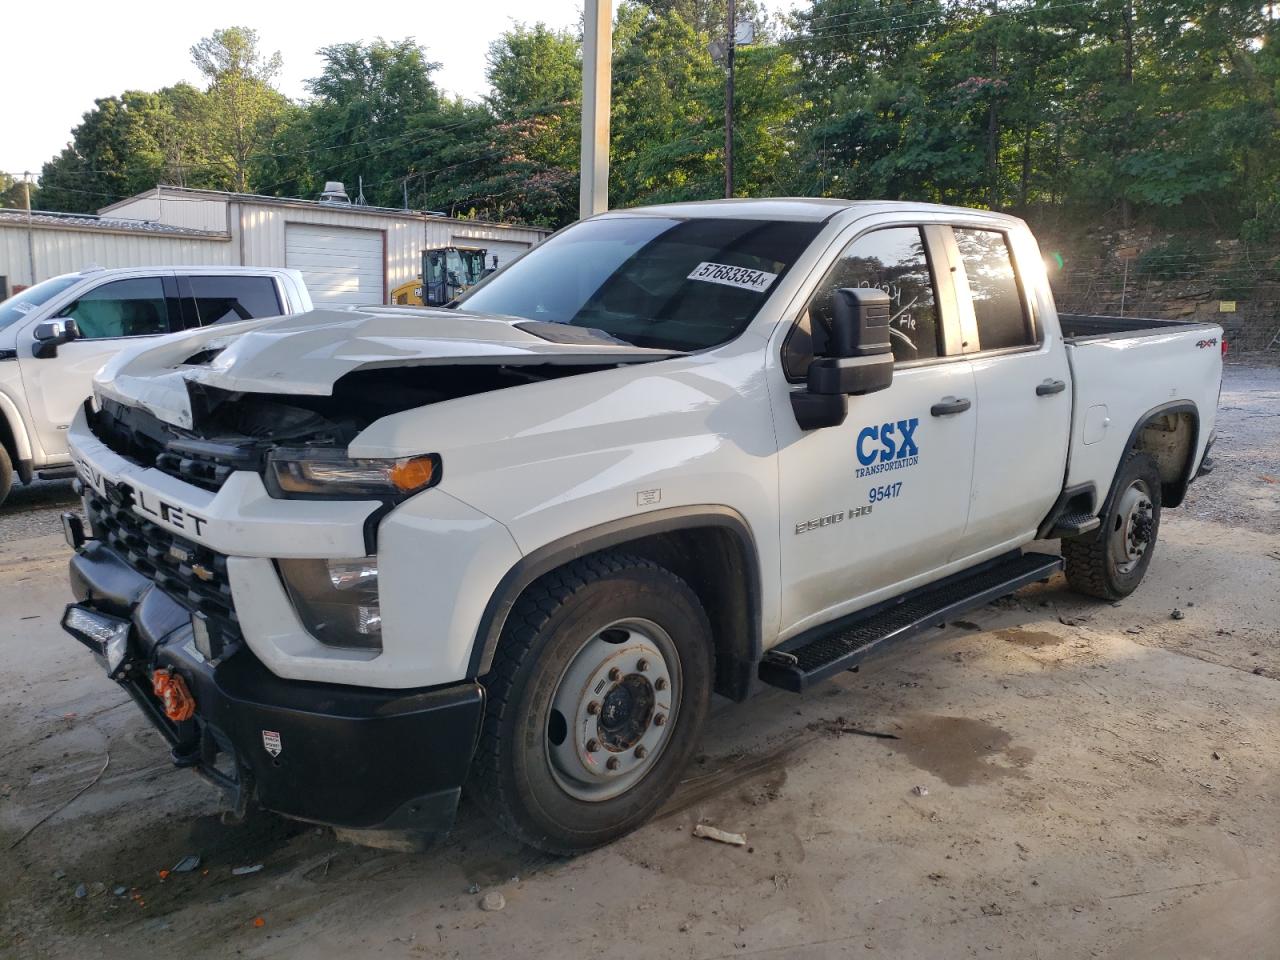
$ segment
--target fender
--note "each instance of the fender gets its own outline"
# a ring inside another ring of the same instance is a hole
[[[726,530],[735,537],[745,560],[748,599],[746,648],[743,652],[750,661],[752,673],[762,656],[761,605],[761,584],[758,555],[754,537],[745,518],[733,508],[716,505],[694,505],[662,509],[622,518],[579,531],[549,543],[524,556],[503,576],[486,606],[477,630],[466,679],[473,679],[489,671],[506,619],[522,592],[539,577],[579,557],[655,535],[703,527],[714,527]]]
[[[1152,419],[1166,414],[1187,413],[1191,414],[1192,434],[1188,460],[1182,471],[1183,479],[1175,484],[1163,484],[1162,494],[1173,494],[1166,497],[1162,495],[1162,507],[1175,508],[1179,506],[1193,477],[1199,445],[1200,419],[1197,405],[1191,401],[1181,400],[1162,404],[1149,410],[1138,418],[1121,453],[1121,462],[1126,454],[1134,449],[1142,430]],[[1098,515],[1106,517],[1116,494],[1115,477],[1121,464],[1117,461],[1113,481]]]
[[[29,482],[31,478],[33,461],[34,459],[30,439],[16,405],[6,394],[0,391],[0,418],[7,422],[8,428],[14,444],[14,466],[24,483]]]

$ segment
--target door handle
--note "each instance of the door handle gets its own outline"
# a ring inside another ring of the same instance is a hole
[[[967,411],[971,406],[971,401],[965,398],[945,397],[940,401],[931,406],[931,416],[938,417],[952,415]]]
[[[1065,381],[1053,379],[1048,379],[1036,386],[1036,396],[1048,396],[1057,394],[1065,391],[1066,387]]]

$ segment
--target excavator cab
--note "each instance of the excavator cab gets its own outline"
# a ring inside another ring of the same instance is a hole
[[[423,250],[420,279],[399,286],[392,291],[391,303],[398,304],[441,306],[449,302],[480,280],[487,272],[485,263],[487,251],[482,248],[448,246]]]

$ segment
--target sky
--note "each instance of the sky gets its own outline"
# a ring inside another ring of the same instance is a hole
[[[96,99],[132,89],[154,90],[181,80],[197,83],[200,78],[188,55],[191,46],[218,28],[239,24],[257,29],[263,51],[280,51],[284,66],[277,85],[287,95],[296,99],[306,95],[305,80],[321,72],[317,49],[333,43],[411,37],[426,48],[429,59],[442,64],[434,79],[443,90],[476,99],[488,91],[484,76],[487,44],[515,22],[544,22],[557,29],[579,23],[583,0],[488,0],[473,2],[366,0],[343,3],[319,0],[304,4],[267,0],[222,0],[214,4],[177,4],[147,0],[123,0],[111,4],[66,0],[47,9],[57,23],[35,32],[36,7],[27,7],[32,32],[57,39],[46,42],[13,38],[0,57],[0,90],[5,92],[4,124],[0,129],[0,172],[38,174],[41,165],[68,144],[71,130]]]

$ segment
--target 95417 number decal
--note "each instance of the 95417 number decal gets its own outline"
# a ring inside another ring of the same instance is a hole
[[[899,496],[903,486],[902,481],[894,483],[870,488],[868,492],[868,502],[873,503],[885,500],[895,498]]]

